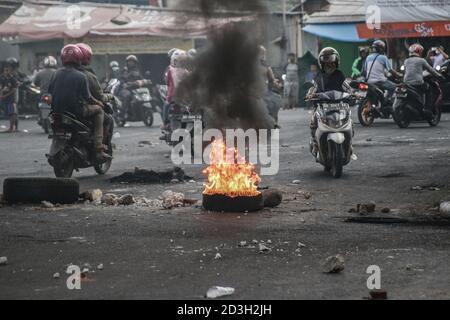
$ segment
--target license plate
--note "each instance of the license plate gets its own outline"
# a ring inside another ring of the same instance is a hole
[[[407,95],[405,94],[396,94],[396,97],[401,98],[406,98]]]

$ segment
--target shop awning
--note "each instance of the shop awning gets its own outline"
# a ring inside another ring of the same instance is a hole
[[[303,31],[325,38],[339,41],[348,42],[364,42],[367,40],[359,38],[357,31],[355,23],[332,23],[328,24],[310,24],[304,27]]]
[[[405,22],[383,23],[381,24],[379,29],[375,28],[369,29],[365,23],[358,24],[357,29],[359,37],[368,39],[373,38],[408,38],[431,37],[450,37],[450,21],[429,21],[427,22]]]
[[[218,13],[206,20],[200,12],[192,11],[175,11],[150,7],[140,7],[128,5],[112,5],[83,2],[75,4],[54,2],[50,3],[32,3],[24,2],[22,6],[0,26],[0,37],[17,37],[35,40],[45,40],[57,38],[81,38],[87,36],[157,36],[162,37],[185,38],[201,37],[206,35],[212,30],[220,28],[229,23],[253,20],[255,16],[247,14],[239,14]]]

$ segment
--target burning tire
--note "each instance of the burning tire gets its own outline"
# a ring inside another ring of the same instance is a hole
[[[67,203],[73,203],[78,200],[79,192],[79,184],[75,179],[52,178],[6,178],[3,184],[4,200],[9,203],[39,203],[43,201],[49,201],[53,203],[58,203],[62,204]]]
[[[250,212],[262,210],[264,206],[264,202],[263,195],[261,194],[254,196],[242,196],[232,197],[224,195],[214,194],[216,195],[211,195],[203,194],[203,206],[206,210],[224,212]]]

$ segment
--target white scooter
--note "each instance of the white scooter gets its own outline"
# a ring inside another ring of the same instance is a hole
[[[315,107],[314,116],[317,119],[318,127],[315,133],[315,137],[317,144],[311,138],[310,145],[310,150],[317,162],[323,165],[326,172],[331,172],[334,178],[338,178],[342,176],[343,167],[349,163],[351,159],[356,160],[356,155],[353,154],[352,139],[354,133],[349,102],[355,98],[353,94],[347,93],[352,91],[348,83],[344,81],[343,92],[339,91],[317,92],[317,85],[314,81],[310,83],[310,87],[305,99],[307,101],[312,101]]]

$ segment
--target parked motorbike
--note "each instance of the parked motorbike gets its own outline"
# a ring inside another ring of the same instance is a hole
[[[324,170],[332,173],[333,177],[338,178],[342,176],[343,167],[349,163],[351,159],[357,159],[353,153],[352,142],[352,138],[354,134],[353,125],[349,103],[353,95],[346,92],[335,91],[321,92],[317,93],[317,84],[313,81],[306,96],[305,100],[313,103],[315,107],[315,111],[314,115],[318,123],[318,127],[315,133],[315,137],[317,144],[317,148],[315,148],[313,139],[310,140],[310,152],[316,158],[316,162],[320,163],[324,166]],[[348,91],[348,84],[344,83],[344,91]]]
[[[426,120],[430,126],[436,126],[439,124],[441,116],[442,92],[439,82],[429,73],[425,70],[424,75],[424,80],[429,88],[424,92],[419,91],[417,88],[404,84],[404,83],[397,87],[393,97],[395,97],[393,119],[400,128],[406,128],[414,121],[422,121]],[[423,111],[425,103],[429,103],[431,107],[429,110],[432,111],[428,114]]]
[[[131,90],[132,98],[127,111],[123,108],[117,109],[114,115],[115,121],[119,127],[123,127],[127,122],[134,122],[143,121],[145,125],[149,127],[153,125],[154,119],[153,114],[154,110],[151,102],[152,99],[149,88],[145,86],[152,84],[149,80],[139,80],[135,82],[127,85],[128,89]]]
[[[53,168],[56,177],[71,177],[74,170],[81,168],[94,167],[95,171],[101,175],[106,173],[110,168],[112,161],[111,159],[105,162],[98,162],[96,159],[93,134],[94,130],[94,124],[88,119],[79,119],[74,115],[68,112],[63,113],[51,113],[51,121],[52,133],[49,137],[52,141],[49,154],[46,155],[49,163]],[[112,120],[111,125],[104,139],[104,143],[107,147],[106,153],[112,156],[113,152],[111,141],[114,127]],[[109,116],[113,112],[110,104],[106,104],[104,109],[105,111],[105,116]]]
[[[43,94],[38,105],[39,109],[38,118],[38,123],[43,129],[46,134],[48,134],[51,128],[51,124],[49,116],[50,116],[51,110],[50,99],[50,95],[48,94]]]

